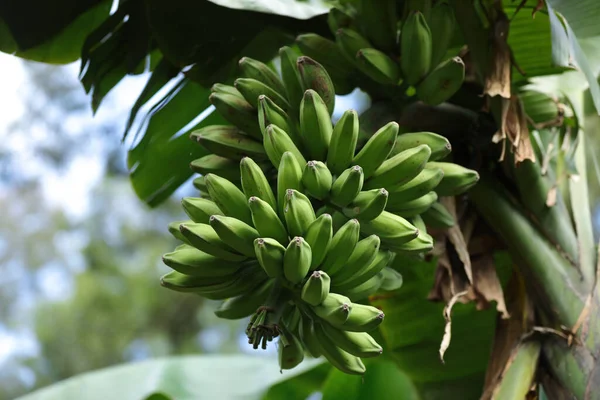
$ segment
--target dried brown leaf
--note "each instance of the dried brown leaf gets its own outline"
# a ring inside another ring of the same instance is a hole
[[[509,20],[503,12],[499,12],[495,21],[492,32],[491,47],[488,74],[487,72],[484,87],[484,93],[491,97],[498,96],[506,98],[510,98],[511,94],[511,71],[512,67],[511,58],[511,51],[507,41],[509,32]]]
[[[506,307],[504,295],[502,287],[497,275],[494,262],[492,255],[488,253],[480,257],[473,262],[474,288],[478,295],[478,308],[482,309],[490,302],[495,301],[497,311],[500,312],[503,319],[508,319],[510,316]]]
[[[468,294],[467,290],[458,293],[452,297],[448,303],[444,308],[443,313],[446,323],[443,337],[440,346],[439,352],[441,361],[444,363],[444,355],[451,342],[451,314],[452,308],[457,301],[462,297]]]
[[[449,240],[453,245],[457,253],[459,258],[463,264],[465,272],[470,283],[473,284],[473,277],[470,256],[468,251],[467,244],[465,240],[459,224],[456,224],[447,230],[446,234]],[[441,199],[441,203],[445,206],[457,222],[458,220],[456,210],[456,202],[454,197],[445,197]]]
[[[547,194],[546,202],[546,206],[548,207],[552,207],[556,204],[557,198],[557,188],[555,184],[553,187],[551,187]]]

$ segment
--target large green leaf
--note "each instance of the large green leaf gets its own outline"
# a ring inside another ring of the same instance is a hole
[[[295,369],[281,373],[276,361],[272,358],[241,355],[229,356],[205,356],[192,356],[172,357],[122,365],[80,375],[22,397],[17,400],[104,400],[108,399],[129,400],[141,400],[157,392],[167,397],[179,400],[216,399],[260,399],[271,386],[295,377],[317,366],[322,361],[316,360],[305,361]]]
[[[265,13],[281,15],[299,19],[308,19],[328,12],[329,6],[325,1],[321,0],[208,0],[211,2],[224,7],[235,9],[260,12]]]
[[[579,0],[575,1],[569,0],[547,0],[546,3],[552,7],[556,11],[564,16],[578,38],[588,38],[600,36],[600,24],[598,24],[598,18],[600,15],[600,2],[596,0]]]

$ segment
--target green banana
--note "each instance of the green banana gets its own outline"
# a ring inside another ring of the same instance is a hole
[[[431,32],[424,16],[421,12],[417,11],[409,14],[403,25],[400,40],[401,59],[400,63],[404,81],[410,85],[415,85],[425,77],[431,68],[432,44]]]
[[[431,150],[431,154],[429,158],[430,161],[436,161],[442,159],[448,155],[452,150],[450,142],[443,136],[430,132],[410,132],[408,133],[402,133],[397,136],[394,148],[392,149],[391,156],[395,155],[407,150],[423,144],[429,146]]]
[[[333,128],[329,112],[325,103],[318,93],[313,90],[309,89],[304,94],[300,107],[300,130],[303,143],[311,157],[318,160],[325,160],[332,134]]]
[[[388,191],[382,188],[380,189],[376,189],[360,192],[351,203],[351,204],[343,208],[343,214],[350,218],[355,218],[362,222],[371,220],[377,217],[385,210],[388,197]]]
[[[283,271],[286,279],[293,284],[298,284],[304,279],[310,268],[312,257],[312,252],[309,244],[300,236],[295,236],[290,242],[284,253]]]
[[[266,202],[257,197],[252,196],[248,201],[251,212],[254,225],[259,234],[263,237],[273,238],[285,246],[289,242],[287,232],[283,224],[274,209]]]
[[[264,136],[267,126],[272,124],[280,128],[288,134],[296,146],[301,146],[301,139],[294,124],[290,119],[287,113],[279,107],[270,99],[266,96],[262,95],[258,99],[258,113],[260,129]]]
[[[339,175],[350,166],[355,152],[359,130],[359,124],[358,113],[354,110],[346,110],[336,124],[332,132],[327,153],[327,165],[333,174]]]
[[[281,339],[278,345],[278,357],[279,363],[281,370],[285,370],[292,369],[298,365],[303,361],[304,355],[302,344],[294,334],[287,332],[285,332],[288,343],[286,345],[282,344]]]
[[[286,152],[281,156],[281,161],[278,167],[277,184],[277,202],[279,207],[278,211],[281,218],[284,218],[285,200],[286,194],[288,189],[292,189],[300,191],[302,190],[301,178],[302,176],[302,169],[299,163],[295,157],[291,152]]]
[[[431,153],[431,150],[428,145],[423,144],[401,152],[394,156],[384,161],[376,171],[372,174],[370,178],[365,181],[364,188],[369,189],[385,187],[386,188],[392,189],[410,181],[418,175],[425,167]]]
[[[357,53],[362,49],[371,48],[375,47],[370,42],[356,31],[349,28],[342,28],[335,31],[337,44],[341,50],[342,54],[355,66],[357,61],[356,59]]]
[[[193,181],[193,186],[198,190],[199,190],[201,196],[206,198],[210,198],[206,184],[205,177],[206,176],[202,176],[195,178]]]
[[[309,57],[305,56],[302,56],[297,59],[297,67],[304,91],[311,90],[318,94],[325,104],[330,115],[332,114],[335,106],[335,88],[331,79],[326,69],[321,64]]]
[[[221,211],[228,216],[236,218],[248,224],[252,224],[252,219],[249,207],[248,206],[246,197],[242,191],[229,181],[214,174],[207,174],[205,178],[206,185],[211,198],[214,201]]]
[[[301,293],[301,299],[310,305],[317,306],[323,302],[329,293],[331,279],[324,271],[314,271],[308,278],[304,284]]]
[[[211,92],[214,92],[228,94],[240,97],[243,97],[241,93],[233,86],[220,83],[215,83],[211,88]]]
[[[356,55],[356,63],[360,70],[373,80],[378,83],[386,85],[397,85],[401,79],[400,67],[396,62],[384,53],[374,48],[365,48],[358,51]]]
[[[203,252],[226,261],[239,262],[245,260],[247,257],[234,252],[233,249],[221,240],[215,231],[210,225],[202,223],[184,223],[180,225],[180,230],[182,234],[187,240],[189,244]]]
[[[235,320],[247,317],[253,314],[267,299],[273,287],[274,281],[270,279],[260,284],[256,287],[241,295],[227,299],[214,311],[215,315],[220,318],[232,320]]]
[[[303,236],[306,231],[316,218],[315,212],[309,199],[305,195],[298,191],[293,189],[288,189],[286,193],[285,200],[284,217],[286,224],[288,233],[292,236]]]
[[[266,153],[269,159],[276,168],[279,166],[283,153],[290,151],[301,165],[306,165],[306,160],[302,154],[302,153],[296,146],[293,141],[287,133],[275,125],[268,125],[265,130],[265,134],[263,142]]]
[[[241,185],[244,193],[248,199],[254,196],[258,197],[269,204],[273,210],[277,210],[277,203],[269,182],[260,166],[249,157],[246,157],[241,160],[240,165]]]
[[[347,320],[341,324],[333,324],[333,326],[351,332],[368,332],[377,328],[383,321],[385,316],[383,312],[377,308],[372,306],[354,303],[352,310]]]
[[[289,111],[292,118],[297,118],[296,114],[303,96],[304,92],[303,86],[300,75],[298,71],[296,62],[297,62],[298,55],[292,48],[285,46],[279,49],[279,54],[281,62],[281,73],[287,95],[287,99],[291,107]]]
[[[380,166],[386,159],[394,146],[399,129],[399,125],[395,122],[390,122],[381,128],[371,137],[360,151],[354,158],[352,162],[353,164],[362,166],[364,177],[369,178]]]
[[[449,228],[455,225],[455,221],[453,217],[445,207],[442,203],[436,202],[427,210],[421,216],[426,225],[430,227],[440,229]]]
[[[361,283],[356,286],[349,288],[343,291],[338,290],[338,292],[346,296],[354,301],[362,300],[375,293],[379,290],[383,282],[380,272],[365,281]]]
[[[218,207],[215,203],[210,200],[204,198],[188,197],[184,197],[182,200],[182,205],[186,213],[194,222],[207,224],[211,215],[223,215],[222,211]]]
[[[300,321],[299,326],[299,335],[302,342],[307,351],[312,357],[317,358],[321,356],[321,351],[320,346],[318,340],[315,335],[314,329],[313,322],[308,316],[303,315]]]
[[[312,309],[318,317],[328,322],[340,325],[346,322],[353,309],[353,304],[348,297],[334,293],[329,293],[325,299],[318,306],[311,306]]]
[[[184,221],[174,221],[168,224],[168,230],[175,238],[189,245],[189,241],[184,237],[179,228],[181,224],[186,223],[190,223],[194,221],[188,220]]]
[[[419,235],[414,239],[408,242],[398,245],[391,246],[391,249],[397,252],[414,253],[425,253],[433,250],[433,239],[430,235],[425,232],[419,232]]]
[[[270,68],[264,63],[249,57],[242,57],[239,61],[239,67],[241,74],[245,78],[251,78],[259,81],[266,85],[276,92],[281,96],[285,96],[285,88],[277,73]]]
[[[210,218],[209,222],[216,232],[221,240],[238,252],[248,257],[255,257],[254,245],[253,244],[255,239],[259,238],[259,233],[253,228],[241,220],[232,217],[212,215]]]
[[[370,265],[376,258],[378,254],[381,241],[377,235],[371,235],[359,241],[348,259],[340,269],[332,273],[332,277],[335,283],[336,281],[342,282],[353,277],[357,273],[366,266]]]
[[[255,79],[247,78],[239,78],[235,80],[234,85],[252,107],[256,109],[258,108],[258,97],[261,95],[265,95],[271,99],[277,105],[284,110],[291,108],[286,98],[280,94],[274,89],[267,85]]]
[[[329,195],[331,188],[333,179],[331,173],[325,164],[319,161],[309,161],[304,169],[302,177],[302,182],[306,192],[316,199],[325,200]]]
[[[190,167],[193,171],[202,175],[206,175],[212,173],[231,181],[239,181],[239,169],[236,161],[229,158],[227,158],[214,154],[210,154],[194,160],[190,163]]]
[[[409,222],[417,228],[421,232],[427,232],[427,228],[425,223],[420,215],[416,215],[410,218],[409,217]]]
[[[317,34],[313,33],[308,33],[297,36],[296,42],[302,53],[316,60],[325,66],[330,75],[348,79],[347,78],[353,71],[354,67],[346,61],[339,48],[335,42]]]
[[[443,170],[439,168],[425,168],[414,178],[408,182],[395,188],[390,191],[387,207],[391,209],[406,203],[417,199],[431,192],[441,181],[444,175]]]
[[[352,355],[365,358],[378,356],[382,354],[383,349],[367,332],[350,332],[339,329],[327,324],[320,324],[325,333],[331,340],[334,343],[342,349]]]
[[[444,172],[444,177],[435,189],[435,190],[439,196],[455,196],[464,193],[477,183],[480,179],[478,172],[453,163],[439,162],[429,162],[426,168],[441,168]]]
[[[432,191],[420,197],[406,202],[387,206],[387,209],[392,212],[406,218],[415,216],[421,214],[426,211],[437,201],[438,197],[437,192]]]
[[[381,271],[382,281],[380,289],[387,291],[391,291],[399,289],[403,283],[403,279],[402,275],[398,272],[391,268],[386,268]]]
[[[334,7],[329,10],[328,19],[328,25],[331,32],[334,33],[338,31],[339,29],[344,28],[353,27],[354,23],[354,19],[349,14],[336,7]]]
[[[209,96],[209,100],[219,114],[225,118],[229,122],[236,126],[250,136],[260,139],[262,135],[261,134],[257,118],[257,111],[243,98],[229,93],[215,92]]]
[[[438,105],[449,99],[459,90],[463,83],[465,78],[465,65],[460,57],[454,57],[443,62],[436,67],[420,82],[416,88],[416,94],[419,99],[425,103],[433,106]]]
[[[261,143],[242,133],[237,127],[220,125],[210,125],[198,130],[193,131],[190,136],[194,140],[195,140],[212,153],[227,158],[238,160],[248,156],[258,159],[266,159],[265,151]]]
[[[432,7],[428,24],[430,28],[432,41],[432,50],[431,65],[436,65],[443,60],[450,46],[454,34],[455,20],[452,7],[446,1],[439,1]]]
[[[366,369],[363,363],[359,357],[354,356],[343,350],[332,340],[326,335],[321,324],[315,324],[314,328],[315,330],[315,334],[319,342],[323,356],[336,368],[345,373],[355,375],[364,375]]]
[[[227,261],[211,255],[197,249],[191,246],[184,245],[171,252],[163,255],[163,263],[175,270],[186,275],[211,278],[216,277],[228,276],[237,271],[240,267],[239,262]]]
[[[304,235],[305,239],[310,246],[312,251],[312,258],[310,270],[315,270],[323,261],[329,249],[333,235],[332,218],[330,214],[325,213],[316,218],[308,227]]]
[[[376,255],[375,259],[371,263],[364,266],[351,277],[345,280],[335,279],[332,286],[332,290],[340,294],[348,295],[345,292],[361,285],[369,280],[376,275],[388,265],[392,262],[395,257],[395,253],[385,250],[380,249]]]
[[[393,52],[396,50],[397,30],[397,9],[395,0],[388,0],[378,1],[375,6],[372,1],[366,0],[362,0],[358,3],[361,25],[366,35],[373,43],[377,47],[389,52]]]
[[[342,173],[334,182],[331,189],[331,202],[340,207],[344,207],[351,203],[361,191],[364,180],[364,175],[360,166],[356,165],[342,172]]]
[[[332,275],[340,269],[341,269],[352,253],[358,241],[360,232],[360,225],[357,219],[352,219],[345,223],[335,234],[332,239],[329,249],[321,266],[321,269]]]
[[[253,243],[255,255],[264,271],[269,278],[277,278],[283,275],[283,268],[284,256],[286,248],[274,239],[270,238],[256,238]]]
[[[384,210],[378,217],[370,221],[363,222],[361,225],[361,230],[365,233],[370,235],[374,234],[379,236],[383,244],[387,246],[398,246],[416,238],[420,232],[404,218]]]

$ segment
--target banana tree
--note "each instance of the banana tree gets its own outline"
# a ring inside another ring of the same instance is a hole
[[[590,139],[588,124],[600,109],[599,60],[593,41],[599,34],[600,3],[593,1],[445,1],[345,0],[333,4],[318,2],[148,1],[128,0],[109,16],[106,2],[78,2],[80,7],[31,33],[22,27],[30,11],[20,6],[0,6],[1,50],[45,62],[66,62],[81,56],[82,82],[96,109],[110,89],[127,75],[151,70],[148,82],[133,107],[123,137],[139,122],[138,112],[147,111],[128,159],[134,191],[150,206],[156,206],[194,173],[199,196],[181,200],[190,220],[173,222],[168,228],[183,244],[162,258],[174,271],[160,278],[163,287],[223,301],[216,315],[228,319],[248,318],[249,347],[278,346],[280,370],[301,368],[313,358],[326,361],[311,371],[311,388],[327,397],[445,399],[600,398],[597,362],[600,308],[596,246],[593,232],[585,148]],[[339,108],[339,98],[358,90],[369,95],[369,105],[363,113]],[[297,377],[251,397],[283,396]],[[79,54],[60,50],[67,38],[82,45]],[[166,386],[152,388],[175,396]],[[311,394],[298,390],[296,399]]]

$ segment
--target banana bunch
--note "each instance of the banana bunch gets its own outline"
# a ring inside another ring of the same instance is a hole
[[[369,0],[357,0],[357,10],[345,10],[333,7],[328,16],[329,27],[335,37],[335,41],[313,33],[298,36],[296,42],[303,53],[314,58],[327,67],[336,78],[336,85],[339,80],[351,81],[360,87],[365,77],[377,84],[389,87],[401,85],[405,88],[414,87],[418,99],[430,105],[437,105],[447,100],[458,91],[464,81],[465,65],[459,57],[446,58],[455,27],[455,21],[452,9],[446,1],[438,1],[427,11],[416,2],[406,2],[405,18],[401,22],[402,30],[398,30],[398,20],[397,0],[382,0],[375,8]],[[345,94],[347,83],[338,94]]]
[[[289,48],[281,48],[281,77],[263,63],[247,58],[240,60],[242,75],[233,86],[218,84],[213,86],[210,98],[216,109],[232,125],[210,125],[193,132],[190,137],[211,153],[191,163],[191,168],[202,175],[194,181],[202,197],[182,199],[182,205],[190,220],[173,222],[168,229],[182,244],[163,257],[163,262],[174,270],[161,278],[161,284],[170,289],[224,301],[215,314],[224,319],[250,318],[246,333],[253,348],[264,348],[278,337],[280,369],[293,368],[303,360],[305,352],[315,357],[322,355],[333,365],[346,373],[363,375],[365,368],[360,358],[378,356],[383,348],[368,334],[382,322],[384,314],[378,309],[358,302],[379,291],[397,290],[403,279],[390,265],[397,253],[420,255],[433,249],[433,238],[427,234],[425,218],[434,223],[449,225],[453,217],[439,207],[438,196],[456,195],[465,191],[479,179],[477,173],[444,160],[451,150],[449,142],[443,137],[430,132],[400,133],[396,122],[387,123],[359,146],[359,121],[356,111],[347,110],[334,126],[331,119],[335,98],[333,80],[321,64],[306,56],[299,57]]]

